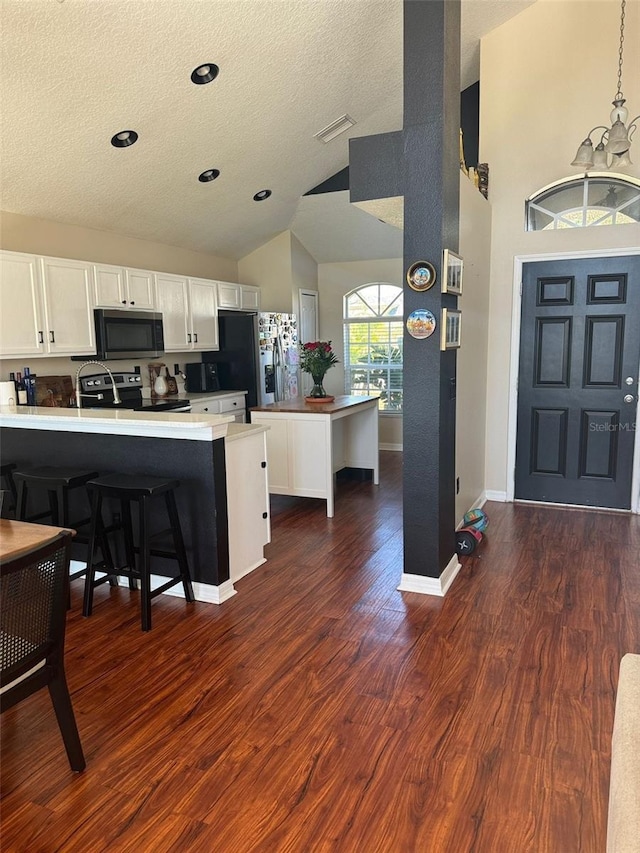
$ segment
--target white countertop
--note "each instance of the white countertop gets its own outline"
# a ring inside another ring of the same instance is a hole
[[[225,437],[225,442],[234,441],[245,437],[251,435],[269,431],[270,427],[260,424],[252,424],[230,423],[227,429],[227,433]]]
[[[0,406],[0,426],[10,428],[100,434],[137,436],[202,441],[212,441],[226,436],[228,426],[234,419],[233,415],[213,415],[163,412],[151,413],[122,410],[88,409],[11,406]]]

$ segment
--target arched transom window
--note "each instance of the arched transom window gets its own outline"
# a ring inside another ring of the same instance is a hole
[[[533,231],[605,225],[617,225],[640,222],[640,181],[634,178],[606,173],[594,173],[580,178],[567,178],[545,187],[530,197],[526,202],[527,230]]]
[[[345,392],[351,395],[379,395],[381,412],[402,412],[403,328],[403,292],[401,287],[389,283],[377,282],[367,284],[346,294],[344,300]]]

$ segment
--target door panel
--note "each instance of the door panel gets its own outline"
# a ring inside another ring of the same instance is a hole
[[[631,507],[631,485],[640,357],[640,257],[627,257],[544,262],[524,265],[523,280],[515,492],[516,499],[535,500],[626,509]],[[632,402],[624,402],[631,391]]]

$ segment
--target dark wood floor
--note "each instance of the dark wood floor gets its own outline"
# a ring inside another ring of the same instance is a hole
[[[145,851],[317,853],[601,853],[604,849],[612,720],[619,659],[627,651],[640,652],[640,519],[621,515],[491,504],[489,533],[478,553],[467,560],[445,600],[395,591],[401,571],[401,454],[383,453],[381,487],[354,481],[340,484],[335,519],[326,519],[322,502],[280,498],[274,502],[273,539],[267,564],[237,584],[239,594],[219,608],[163,596],[154,602],[154,629],[149,635],[140,632],[137,599],[125,589],[100,588],[91,620],[80,617],[81,582],[75,584],[67,647],[68,675],[88,765],[83,776],[70,773],[45,690],[2,717],[2,851],[19,853]]]

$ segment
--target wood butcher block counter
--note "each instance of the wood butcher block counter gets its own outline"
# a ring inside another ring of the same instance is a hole
[[[250,409],[252,424],[261,424],[270,428],[267,437],[268,475],[270,493],[326,499],[327,504],[327,517],[334,517],[334,476],[337,471],[347,467],[372,470],[374,484],[379,484],[378,427],[378,398],[369,396],[345,396],[337,396],[334,401],[327,403],[308,403],[303,397]]]
[[[258,506],[256,496],[262,492],[267,500],[264,463],[266,454],[265,427],[235,425],[233,415],[134,412],[129,410],[61,409],[38,407],[0,407],[0,447],[2,462],[15,462],[19,467],[64,466],[98,471],[101,475],[113,472],[146,474],[178,479],[181,483],[176,496],[197,599],[220,604],[235,593],[233,581],[263,562],[262,547],[269,539],[269,522],[263,518],[266,506]],[[235,479],[226,466],[238,463],[242,460],[242,477],[251,479],[250,493],[254,503],[246,509],[243,490],[227,488]],[[70,493],[71,518],[86,516],[88,507],[81,489]],[[245,537],[247,526],[254,531],[254,549],[249,553],[240,539],[230,543],[230,536]],[[152,529],[167,527],[164,506],[152,507],[152,513],[158,512],[156,528],[152,514]],[[164,560],[152,564],[152,574],[172,573],[174,567]],[[257,514],[255,520],[244,512]]]

